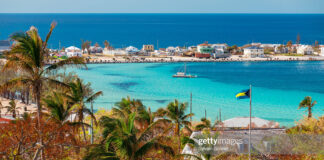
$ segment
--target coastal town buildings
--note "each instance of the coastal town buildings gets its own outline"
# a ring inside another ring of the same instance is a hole
[[[252,46],[250,47],[244,48],[244,57],[250,58],[261,57],[261,58],[264,57],[264,49],[260,47],[256,46]]]
[[[154,45],[143,45],[142,51],[143,50],[145,52],[154,52]]]
[[[82,54],[81,49],[78,48],[74,46],[71,46],[65,49],[66,56],[70,57],[79,56],[77,57],[82,57]]]
[[[0,40],[0,54],[3,54],[3,52],[11,50],[10,49],[10,41],[8,40]]]

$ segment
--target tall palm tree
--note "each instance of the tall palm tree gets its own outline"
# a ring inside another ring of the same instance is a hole
[[[181,151],[181,141],[180,130],[183,126],[184,127],[190,130],[189,126],[191,126],[191,124],[189,120],[188,122],[188,118],[193,116],[194,115],[193,113],[189,114],[187,114],[185,113],[188,106],[187,103],[179,103],[175,98],[174,102],[170,102],[167,106],[166,109],[160,109],[157,111],[157,115],[160,116],[165,116],[172,121],[175,125],[175,134],[177,135],[179,143],[178,148],[179,154]]]
[[[10,38],[15,42],[10,52],[6,55],[7,60],[2,70],[13,69],[25,74],[19,76],[18,78],[11,79],[0,86],[0,90],[8,88],[12,88],[16,86],[22,86],[31,87],[33,95],[37,105],[37,109],[38,129],[41,130],[41,111],[42,109],[41,100],[43,88],[43,84],[46,83],[53,84],[51,85],[65,86],[65,85],[56,80],[47,77],[46,74],[58,69],[66,65],[73,64],[85,66],[83,58],[79,57],[72,57],[58,62],[49,66],[46,66],[47,58],[49,54],[49,50],[47,48],[47,44],[54,29],[57,23],[52,23],[49,32],[44,40],[42,40],[39,34],[37,29],[35,27],[31,27],[30,30],[24,33],[17,33],[13,34]],[[40,133],[39,138],[40,144],[42,147],[42,139]],[[37,159],[39,151],[37,151],[34,158]],[[39,150],[43,156],[43,149]]]
[[[308,118],[311,118],[312,116],[312,109],[317,103],[317,101],[313,101],[312,103],[312,97],[308,96],[306,96],[300,103],[298,109],[305,108],[307,108],[308,116]]]
[[[139,132],[135,127],[134,122],[136,117],[136,113],[132,113],[126,118],[110,118],[105,116],[100,119],[100,126],[104,127],[103,136],[105,139],[104,144],[107,148],[111,147],[116,152],[117,156],[121,159],[136,160],[140,160],[146,154],[154,149],[160,149],[169,154],[173,156],[174,154],[172,148],[163,144],[159,143],[160,139],[165,138],[163,134],[149,138],[153,129],[158,125],[159,121],[154,122],[147,127],[143,132]]]
[[[88,114],[93,119],[95,119],[95,116],[93,115],[93,111],[87,108],[85,104],[86,103],[93,103],[95,99],[104,94],[103,93],[102,91],[97,92],[93,94],[89,92],[87,92],[87,90],[82,82],[80,78],[76,78],[74,81],[69,83],[70,90],[71,91],[67,93],[66,96],[69,100],[70,105],[71,103],[72,108],[72,112],[76,114],[75,119],[76,117],[76,121],[83,124],[82,127],[85,142],[86,140],[85,126],[83,122],[85,117],[84,118],[84,114]]]
[[[6,106],[7,110],[7,113],[11,113],[13,118],[16,118],[16,113],[20,114],[19,113],[19,111],[17,110],[21,109],[21,107],[17,107],[15,100],[11,100],[9,103],[9,106]]]

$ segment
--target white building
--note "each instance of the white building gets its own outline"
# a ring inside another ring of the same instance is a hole
[[[186,48],[181,47],[177,46],[175,49],[176,52],[181,53],[188,51]]]
[[[222,121],[221,127],[230,128],[245,128],[249,127],[250,122],[250,118],[248,117],[237,117],[233,118]],[[256,117],[252,117],[251,120],[251,127],[256,128],[277,128],[279,127],[279,123],[263,119]]]
[[[301,45],[297,47],[297,54],[310,55],[314,53],[314,50],[312,46],[308,45]]]
[[[171,46],[166,48],[166,52],[173,53],[177,52],[176,51],[176,48]]]
[[[8,40],[0,40],[0,54],[1,54],[5,51],[9,51],[10,49],[10,41]]]
[[[250,47],[244,48],[244,57],[252,58],[259,57],[264,57],[264,49],[260,47],[256,46],[252,46]]]
[[[128,47],[124,50],[128,53],[126,54],[134,54],[139,52],[139,49],[135,47],[131,46]]]
[[[91,46],[90,49],[90,53],[94,53],[94,54],[98,53],[102,53],[103,52],[103,48],[101,47]]]
[[[105,50],[103,52],[104,55],[116,56],[121,55],[127,55],[127,54],[126,50],[119,49],[109,50],[105,48]]]
[[[320,50],[320,56],[324,56],[324,47],[321,47]]]
[[[77,57],[82,57],[82,54],[81,49],[78,48],[74,46],[71,46],[65,49],[65,51],[67,56],[70,57],[79,56]]]
[[[289,53],[289,51],[288,47],[287,47],[283,45],[278,45],[280,46],[275,46],[274,51],[276,53],[282,54]]]

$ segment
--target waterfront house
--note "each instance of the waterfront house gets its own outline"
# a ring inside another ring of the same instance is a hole
[[[170,46],[166,48],[166,52],[170,53],[171,55],[176,52],[176,48],[171,46]]]
[[[204,54],[209,54],[213,53],[214,50],[210,44],[207,43],[209,42],[204,42],[206,43],[200,44],[197,46],[197,52]]]
[[[224,50],[222,51],[226,52],[228,47],[230,47],[225,43],[223,44],[212,44],[211,47],[216,50]]]
[[[128,53],[127,54],[131,55],[135,54],[139,52],[139,49],[135,47],[131,46],[128,47],[124,50]]]
[[[142,51],[143,50],[145,52],[154,52],[154,45],[143,45]]]
[[[10,49],[10,41],[8,40],[0,40],[0,54],[1,54],[6,51],[9,51]]]
[[[297,47],[297,54],[308,55],[312,55],[314,52],[314,50],[312,46],[308,45],[300,45],[298,46]]]
[[[90,49],[90,53],[94,54],[99,53],[103,53],[103,48],[99,46],[91,46]]]
[[[188,47],[188,50],[193,52],[197,52],[197,46],[192,46]]]
[[[67,48],[66,47],[65,52],[68,57],[74,57],[75,56],[82,57],[82,54],[81,49],[78,48],[74,46],[71,46]]]
[[[200,44],[197,46],[197,52],[195,53],[195,57],[198,58],[210,58],[212,54],[213,52],[214,54],[214,50],[208,42],[204,42],[206,43]]]
[[[283,45],[277,45],[279,46],[275,46],[274,51],[275,53],[280,54],[284,54],[289,53],[289,48]]]
[[[250,47],[244,48],[244,57],[251,58],[260,57],[264,57],[264,49],[260,47],[256,46],[252,46]]]

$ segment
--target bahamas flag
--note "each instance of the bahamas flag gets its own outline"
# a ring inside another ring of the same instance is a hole
[[[239,99],[243,99],[250,98],[250,89],[246,89],[248,90],[243,90],[237,94],[236,93],[236,98]]]

